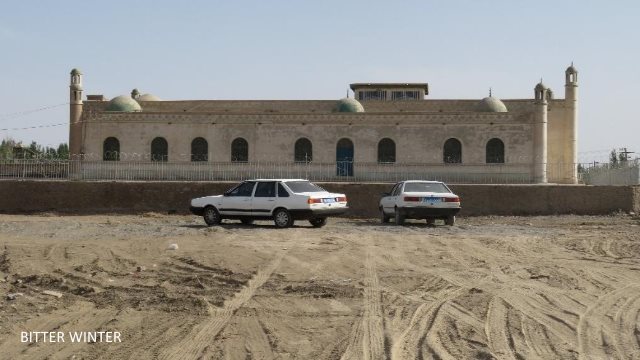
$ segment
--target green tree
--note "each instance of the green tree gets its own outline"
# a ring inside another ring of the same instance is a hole
[[[610,166],[614,167],[618,165],[618,155],[615,149],[613,149],[610,154],[609,165],[612,165]]]
[[[43,146],[34,141],[27,147],[23,147],[19,142],[11,138],[5,138],[0,143],[0,159],[12,159],[16,157],[22,159],[32,159],[43,158],[55,160],[57,159],[64,160],[69,158],[69,149],[67,143],[62,143],[55,147]]]
[[[16,144],[15,140],[14,140],[10,138],[7,138],[2,140],[0,144],[0,159],[9,159],[13,158],[13,149]]]
[[[621,153],[618,154],[618,162],[620,165],[624,165],[627,161],[627,158],[626,154],[621,152]]]
[[[69,159],[69,148],[67,143],[60,143],[57,149],[57,158],[60,159]]]

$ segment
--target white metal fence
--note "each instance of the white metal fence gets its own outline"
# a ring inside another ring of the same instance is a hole
[[[0,160],[0,178],[9,179],[59,179],[82,180],[147,181],[236,181],[251,178],[302,178],[314,181],[361,182],[392,182],[407,179],[424,179],[444,181],[450,183],[515,184],[533,183],[531,164],[415,164],[342,162],[334,163],[254,162],[149,162],[115,161],[59,160],[35,160]],[[557,165],[549,165],[549,173],[570,170],[573,166]]]
[[[595,165],[585,169],[582,173],[582,178],[585,184],[594,185],[640,185],[640,161],[635,160],[633,161],[627,161],[621,164],[612,165],[604,164]]]

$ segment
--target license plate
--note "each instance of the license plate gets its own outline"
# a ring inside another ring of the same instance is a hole
[[[334,203],[335,201],[335,199],[333,198],[324,198],[323,201],[323,203]]]
[[[437,203],[441,202],[441,198],[439,197],[425,197],[424,199],[423,197],[423,202],[430,203]]]

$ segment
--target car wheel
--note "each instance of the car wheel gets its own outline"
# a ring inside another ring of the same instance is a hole
[[[314,218],[309,220],[310,223],[313,227],[318,228],[325,226],[327,222],[327,218]]]
[[[241,219],[241,223],[245,225],[251,225],[255,222],[254,221],[253,219],[248,219],[244,218],[246,219]]]
[[[204,210],[203,217],[206,224],[210,226],[214,225],[218,225],[220,224],[222,219],[219,213],[215,207],[211,206],[207,206]]]
[[[435,219],[431,218],[427,218],[426,221],[427,225],[434,225],[435,223]]]
[[[383,209],[381,207],[380,210],[380,219],[381,223],[388,223],[390,219],[390,217],[384,213]]]
[[[290,214],[288,210],[280,208],[281,209],[277,209],[274,213],[274,222],[276,227],[281,228],[286,228],[292,226],[294,221]]]
[[[453,226],[455,223],[455,215],[449,215],[445,220],[445,224],[451,226]]]
[[[402,212],[402,211],[396,208],[395,211],[395,224],[398,225],[403,225],[405,220],[405,216]]]

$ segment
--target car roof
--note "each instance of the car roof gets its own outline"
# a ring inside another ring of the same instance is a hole
[[[244,181],[277,181],[281,182],[294,181],[310,181],[306,179],[249,179]]]
[[[438,181],[419,180],[418,180],[405,180],[400,182],[405,183],[437,183],[444,184],[444,182]]]

